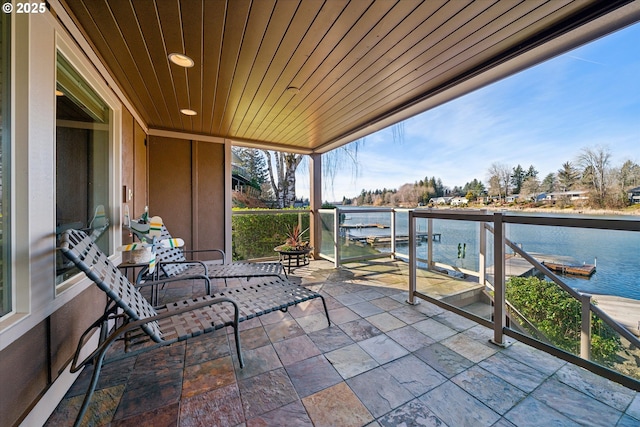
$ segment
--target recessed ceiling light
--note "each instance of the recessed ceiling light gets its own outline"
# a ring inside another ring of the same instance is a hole
[[[301,90],[297,87],[292,86],[288,87],[286,88],[287,93],[294,95],[298,94],[300,91]]]
[[[55,93],[56,96],[63,96],[65,95],[64,92],[60,91],[61,90],[56,90]]]
[[[197,115],[197,112],[191,109],[188,109],[184,108],[186,109],[181,109],[180,112],[185,115],[189,116],[193,116]]]
[[[168,55],[168,59],[173,63],[180,66],[187,68],[193,67],[194,65],[194,60],[189,57],[183,54],[177,53],[172,53]]]

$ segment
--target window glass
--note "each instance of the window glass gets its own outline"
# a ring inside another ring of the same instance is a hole
[[[110,123],[111,110],[62,54],[58,51],[57,60],[56,115],[56,233],[58,237],[66,229],[81,229],[91,236],[105,253],[110,254],[109,199],[109,173]],[[78,272],[68,260],[58,252],[56,266],[56,284],[59,284]]]
[[[11,186],[10,179],[10,146],[11,142],[10,135],[10,46],[10,14],[1,14],[0,19],[0,240],[2,248],[0,252],[0,317],[12,311],[12,301],[10,268],[11,264],[10,249],[10,205],[9,200]]]

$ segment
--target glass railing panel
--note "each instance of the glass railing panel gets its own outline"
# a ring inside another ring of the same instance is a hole
[[[451,305],[469,313],[487,320],[491,320],[492,312],[490,290],[481,279],[480,264],[487,264],[480,256],[481,251],[480,230],[484,230],[482,223],[471,221],[435,219],[431,220],[432,225],[429,229],[429,220],[425,218],[417,218],[416,223],[417,291]],[[482,253],[486,253],[487,239]]]
[[[390,252],[391,236],[392,231],[391,226],[392,211],[388,209],[384,210],[364,209],[358,210],[345,210],[340,212],[340,222],[339,226],[340,246],[339,252],[340,256],[340,263],[345,262],[381,256]]]
[[[624,337],[617,334],[616,335],[619,339],[616,349],[605,352],[609,357],[602,361],[595,360],[601,364],[622,374],[638,381],[640,381],[640,348],[632,343]],[[640,328],[638,328],[635,335],[640,336]],[[600,346],[604,348],[604,344]]]
[[[278,210],[274,212],[267,210],[234,210],[232,216],[232,247],[234,260],[246,260],[277,257],[278,253],[274,251],[275,247],[285,243],[288,231],[297,225],[304,231],[303,240],[309,240],[309,226],[310,216],[308,211],[301,211],[293,210],[289,213],[285,210]]]
[[[320,255],[328,259],[335,261],[334,245],[335,231],[335,221],[336,209],[321,209],[319,212],[319,216],[321,224],[321,240]]]
[[[632,231],[609,230],[554,226],[511,224],[507,224],[505,234],[508,240],[556,273],[566,285],[581,292],[611,295],[640,300],[640,287],[637,279],[640,274],[640,233]],[[518,272],[512,271],[512,275]]]
[[[507,312],[509,316],[509,328],[578,356],[637,379],[640,356],[637,347],[615,330],[613,322],[617,323],[636,336],[640,335],[640,319],[630,313],[640,313],[640,287],[637,282],[640,270],[640,233],[633,231],[610,230],[579,227],[540,225],[507,224],[505,233],[507,240],[505,263]],[[582,311],[581,295],[591,295],[591,301],[610,318],[609,322],[591,313],[591,339],[588,347],[590,357],[581,345]]]
[[[570,294],[555,283],[532,276],[533,277],[513,277],[507,280],[505,287],[505,295],[507,303],[507,326],[515,331],[575,355],[580,356],[581,317],[581,303]]]

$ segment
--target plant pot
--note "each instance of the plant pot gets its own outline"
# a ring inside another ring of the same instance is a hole
[[[152,256],[151,247],[144,247],[146,248],[136,249],[129,252],[130,256],[130,263],[135,264],[142,264],[151,262]]]

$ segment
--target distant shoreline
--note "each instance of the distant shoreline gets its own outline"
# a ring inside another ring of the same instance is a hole
[[[423,208],[427,208],[447,210],[484,209],[491,211],[504,211],[525,212],[546,213],[596,215],[621,216],[640,216],[640,203],[633,208],[623,209],[598,209],[579,207],[558,208],[552,207],[532,207],[510,206],[495,206],[473,205],[458,207],[453,207],[448,205],[440,206],[423,206]],[[391,207],[393,206],[382,206],[364,205],[361,207]],[[344,205],[341,207],[350,207]],[[404,206],[402,208],[408,208]]]
[[[537,208],[522,208],[513,206],[515,207],[485,207],[489,210],[505,210],[528,212],[551,213],[583,214],[590,215],[619,215],[640,216],[640,206],[636,209],[619,210],[609,209],[578,208],[547,208],[543,207]]]

